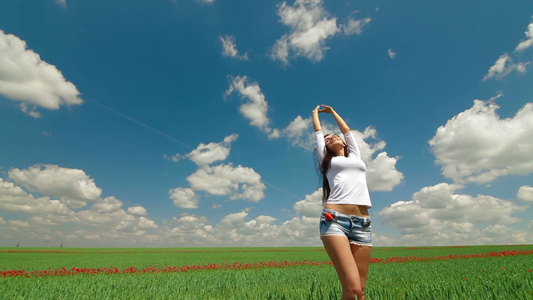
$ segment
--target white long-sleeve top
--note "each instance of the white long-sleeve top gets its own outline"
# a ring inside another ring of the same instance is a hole
[[[348,156],[334,156],[331,160],[331,167],[327,173],[327,177],[330,187],[330,194],[327,200],[326,204],[345,204],[360,205],[372,207],[366,180],[366,165],[362,160],[360,150],[355,140],[353,133],[351,131],[343,134],[348,151]],[[315,134],[317,150],[316,152],[320,163],[322,162],[325,152],[325,143],[323,131],[316,131]]]

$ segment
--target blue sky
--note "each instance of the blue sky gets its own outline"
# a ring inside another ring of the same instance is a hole
[[[220,0],[96,1],[61,0],[29,1],[4,0],[0,6],[0,246],[32,246],[113,247],[282,246],[320,246],[317,217],[321,209],[319,179],[313,155],[311,111],[318,104],[330,104],[346,119],[357,138],[368,168],[375,246],[533,243],[533,72],[533,2],[465,1],[224,1]],[[333,120],[328,115],[322,116],[325,131],[336,131]]]

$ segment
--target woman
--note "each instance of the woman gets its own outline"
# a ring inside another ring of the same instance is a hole
[[[372,243],[370,220],[368,209],[372,206],[366,182],[366,167],[361,158],[361,154],[352,132],[346,123],[332,107],[325,105],[319,105],[312,111],[317,148],[317,154],[323,179],[323,195],[324,209],[321,216],[320,225],[320,235],[325,248],[337,272],[342,288],[342,299],[364,299],[364,293],[370,259]],[[333,116],[346,142],[336,135],[323,135],[318,113],[327,113]]]

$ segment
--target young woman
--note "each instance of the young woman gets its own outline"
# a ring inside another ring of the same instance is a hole
[[[332,107],[325,105],[318,105],[312,112],[317,148],[317,154],[323,179],[323,196],[324,208],[320,221],[320,235],[325,248],[335,268],[342,286],[342,299],[364,299],[364,293],[370,259],[372,243],[370,220],[368,210],[371,206],[370,198],[366,181],[366,167],[361,158],[361,154],[352,132],[346,123]],[[333,116],[346,142],[336,135],[328,135],[324,136],[320,122],[319,113],[327,113]]]

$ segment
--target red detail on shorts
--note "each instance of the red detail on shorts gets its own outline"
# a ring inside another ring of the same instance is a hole
[[[331,213],[327,212],[324,214],[324,215],[327,220],[333,220],[335,218]]]

